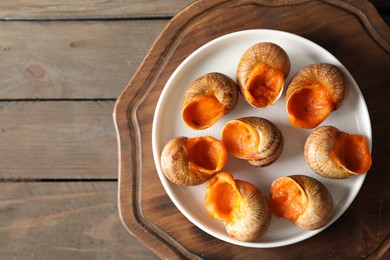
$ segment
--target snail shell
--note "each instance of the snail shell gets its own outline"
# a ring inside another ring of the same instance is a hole
[[[304,150],[304,155],[307,162],[312,170],[321,176],[333,179],[343,179],[352,176],[366,173],[372,165],[372,159],[366,139],[361,135],[352,135],[342,131],[332,126],[323,126],[316,129],[310,134],[305,143]]]
[[[211,126],[221,118],[225,114],[231,111],[236,105],[238,101],[238,90],[234,81],[230,78],[222,73],[212,72],[213,73],[208,73],[199,77],[192,82],[186,90],[184,96],[182,104],[182,117],[184,121],[190,128],[198,130],[207,128]]]
[[[321,63],[319,64],[312,64],[299,71],[293,78],[287,87],[286,96],[286,107],[290,123],[296,127],[301,128],[311,129],[316,127],[325,120],[332,111],[340,107],[348,95],[349,89],[345,76],[339,68],[333,65],[325,63]]]
[[[222,129],[222,139],[228,152],[238,158],[247,160],[251,164],[258,167],[263,167],[271,164],[279,158],[282,153],[284,145],[284,141],[282,133],[278,127],[273,123],[266,119],[258,117],[245,117],[227,122]]]
[[[268,201],[263,193],[257,189],[257,187],[250,183],[245,181],[233,179],[232,173],[220,172],[213,177],[207,184],[206,189],[205,206],[210,216],[225,223],[227,233],[234,239],[241,241],[251,241],[263,235],[267,230],[271,221],[271,212]]]
[[[252,106],[256,108],[264,108],[272,105],[279,99],[283,91],[284,81],[290,71],[290,61],[286,52],[279,45],[268,42],[262,42],[253,45],[245,51],[240,60],[237,69],[237,82],[240,91],[244,99]]]
[[[331,195],[328,189],[319,181],[311,177],[303,175],[293,175],[286,177],[281,177],[277,179],[271,184],[270,193],[270,206],[272,211],[275,215],[292,221],[299,227],[306,230],[312,230],[320,228],[326,225],[332,218],[334,209]]]
[[[164,174],[169,180],[176,184],[189,186],[202,184],[211,178],[225,166],[227,162],[227,152],[223,143],[223,142],[210,136],[205,136],[201,137],[190,138],[184,137],[175,137],[168,142],[163,149],[161,156],[161,167]]]

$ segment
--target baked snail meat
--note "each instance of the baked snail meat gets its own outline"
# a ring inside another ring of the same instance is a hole
[[[201,76],[194,80],[188,87],[185,92],[182,104],[182,117],[187,126],[196,130],[206,129],[214,124],[225,114],[230,112],[236,105],[238,101],[238,90],[234,81],[224,74],[216,72],[212,72]]]
[[[251,164],[258,167],[268,166],[278,159],[282,153],[284,144],[283,136],[281,131],[275,124],[268,120],[260,117],[245,117],[227,122],[222,129],[222,139],[228,152],[229,153],[238,158],[246,160]]]
[[[257,187],[250,183],[245,181],[234,179],[231,173],[225,172],[220,172],[213,177],[206,185],[205,207],[210,217],[222,221],[225,225],[227,233],[234,239],[241,241],[252,241],[261,236],[267,231],[271,221],[271,212],[268,201],[265,196]]]
[[[171,181],[176,184],[190,186],[202,184],[211,178],[225,166],[227,162],[227,152],[222,141],[210,136],[203,136],[194,138],[182,137],[175,137],[168,142],[163,149],[161,156],[161,168],[165,176]]]
[[[238,87],[243,98],[252,106],[256,108],[264,108],[272,105],[279,99],[283,91],[284,82],[290,71],[290,61],[286,52],[279,45],[269,42],[261,42],[253,45],[244,52],[239,62],[236,74]]]
[[[304,155],[307,162],[311,169],[318,174],[324,177],[334,179],[342,179],[357,175],[366,173],[372,165],[372,159],[367,141],[364,136],[357,134],[351,134],[341,131],[335,127],[331,126],[323,126],[316,129],[310,134],[305,143],[304,150]]]

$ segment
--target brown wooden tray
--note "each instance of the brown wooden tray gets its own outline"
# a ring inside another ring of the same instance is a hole
[[[132,79],[118,98],[114,113],[114,119],[118,135],[119,157],[119,212],[125,228],[160,257],[175,258],[218,258],[241,259],[253,257],[286,259],[301,257],[309,258],[320,257],[328,258],[341,256],[351,258],[369,256],[383,256],[390,246],[389,175],[384,174],[389,171],[389,140],[385,138],[389,131],[388,114],[389,110],[390,54],[390,30],[370,3],[362,0],[306,1],[283,0],[279,1],[253,0],[232,1],[220,0],[208,1],[196,1],[184,9],[172,19],[156,40]],[[155,109],[159,96],[167,80],[179,64],[191,53],[204,44],[218,37],[229,33],[248,29],[274,29],[293,33],[304,37],[318,44],[329,51],[339,59],[350,72],[360,87],[369,109],[373,128],[373,165],[356,199],[342,217],[321,233],[307,240],[281,248],[265,249],[244,248],[221,241],[203,232],[186,219],[171,202],[161,184],[153,161],[151,140],[152,122]]]

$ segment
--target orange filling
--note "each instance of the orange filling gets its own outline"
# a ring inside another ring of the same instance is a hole
[[[184,145],[186,153],[189,158],[189,168],[191,169],[200,171],[208,174],[212,174],[219,171],[226,165],[227,161],[227,152],[223,142],[210,136],[203,137],[199,137],[191,138],[187,139]]]
[[[235,221],[244,217],[245,213],[245,205],[244,200],[242,196],[238,190],[236,183],[231,174],[226,172],[220,172],[214,177],[209,181],[206,187],[205,206],[210,217],[217,219],[226,223]]]
[[[222,131],[222,140],[228,152],[234,156],[239,158],[246,159],[250,159],[253,154],[257,152],[258,146],[260,142],[260,136],[258,132],[255,128],[248,124],[242,121],[238,120],[234,120],[227,123],[224,127]]]
[[[249,76],[246,85],[246,93],[247,101],[254,106],[259,108],[266,107],[274,103],[278,97],[283,87],[284,81],[284,76],[283,72],[279,69],[275,69],[263,63],[260,63],[254,67]]]
[[[303,214],[307,207],[308,201],[307,197],[304,191],[301,186],[297,184],[294,180],[288,177],[281,177],[274,181],[271,186],[270,191],[270,206],[272,211],[276,216],[291,220],[295,222],[301,214]]]
[[[332,153],[335,158],[345,166],[345,168],[353,172],[358,174],[362,174],[368,171],[372,164],[372,160],[366,139],[361,135],[350,135],[346,133],[342,132],[335,137],[333,150]]]
[[[184,107],[182,114],[183,119],[188,126],[195,129],[201,129],[206,128],[212,125],[225,113],[225,109],[223,105],[219,101],[216,97],[212,96],[197,96]]]
[[[289,121],[295,126],[299,128],[305,128],[310,129],[318,126],[321,122],[325,120],[330,113],[335,107],[331,99],[329,98],[327,88],[319,84],[313,84],[313,85],[305,87],[300,90],[295,91],[292,95],[288,101],[287,108],[289,116]]]

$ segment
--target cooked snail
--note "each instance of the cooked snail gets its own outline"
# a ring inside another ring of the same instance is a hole
[[[238,158],[247,160],[251,164],[258,167],[266,166],[272,163],[278,159],[282,153],[284,144],[283,136],[279,128],[269,120],[258,117],[244,117],[239,119],[229,121],[224,126],[222,130],[222,139],[228,152]]]
[[[367,141],[362,135],[354,134],[349,134],[338,129],[332,126],[324,126],[316,129],[310,134],[305,143],[304,150],[304,155],[306,160],[313,171],[322,176],[333,179],[341,179],[356,175],[363,174],[367,172],[371,166],[372,162],[372,158],[370,152]]]
[[[164,174],[169,180],[176,184],[183,185],[197,185],[205,182],[211,178],[225,166],[227,162],[227,152],[222,141],[210,136],[205,136],[201,137],[190,138],[184,137],[177,137],[170,140],[163,149],[161,156],[161,167]]]
[[[333,215],[333,201],[330,193],[326,187],[319,181],[311,177],[303,175],[293,175],[286,177],[281,177],[277,179],[271,184],[270,193],[270,206],[272,211],[277,217],[281,217],[294,222],[299,227],[306,230],[312,230],[320,228],[324,226],[329,222]]]
[[[313,64],[306,67],[299,71],[293,78],[287,87],[286,96],[286,107],[290,123],[296,127],[301,128],[311,129],[316,127],[325,120],[332,111],[340,107],[347,96],[349,91],[348,84],[342,71],[337,67],[333,65],[325,63]]]
[[[279,45],[268,42],[262,42],[253,45],[245,51],[240,60],[237,69],[237,82],[240,91],[244,99],[252,106],[256,108],[264,108],[272,105],[279,99],[283,91],[284,82],[290,71],[290,61],[286,52]]]
[[[231,174],[226,172],[220,172],[213,177],[207,184],[206,188],[205,205],[208,213],[211,217],[221,221],[225,224],[227,232],[231,238],[241,241],[251,241],[259,237],[265,233],[269,226],[271,221],[271,212],[268,201],[263,193],[258,190],[254,185],[248,182],[240,180],[235,180]]]
[[[192,82],[185,92],[182,104],[182,117],[184,121],[190,128],[198,130],[208,128],[214,124],[225,114],[231,111],[236,105],[238,101],[238,90],[234,81],[222,73],[212,72],[201,76]]]

